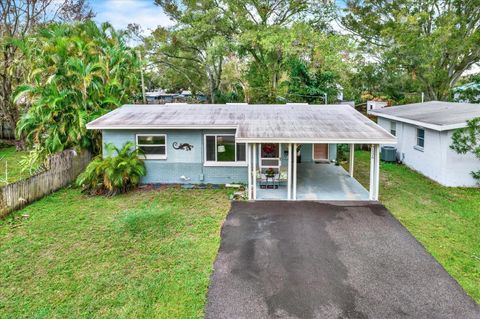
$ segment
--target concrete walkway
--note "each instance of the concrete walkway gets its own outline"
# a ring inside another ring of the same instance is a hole
[[[297,199],[302,200],[369,200],[369,193],[357,180],[353,178],[340,166],[336,166],[331,163],[299,163],[297,169]],[[257,199],[264,200],[283,200],[287,198],[287,186],[281,186],[277,189],[261,189],[257,186]]]
[[[234,202],[221,233],[222,239],[210,285],[206,310],[206,319],[263,318],[382,318],[480,319],[480,308],[441,266],[381,204],[369,202],[316,202],[258,201],[254,202]]]

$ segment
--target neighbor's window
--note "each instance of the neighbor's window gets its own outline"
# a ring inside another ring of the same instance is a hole
[[[166,148],[166,139],[167,139],[165,134],[139,134],[136,136],[137,142],[137,147],[143,151],[146,159],[167,159]]]
[[[417,128],[417,146],[423,148],[424,148],[425,130],[420,128]]]
[[[235,135],[205,135],[205,142],[206,146],[205,159],[206,162],[215,163],[233,163],[240,162],[242,163],[246,161],[246,145],[243,143],[235,143]]]
[[[396,136],[396,122],[392,121],[390,123],[390,133],[394,136]]]

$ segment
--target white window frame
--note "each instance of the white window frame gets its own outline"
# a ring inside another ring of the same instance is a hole
[[[416,137],[415,144],[414,148],[420,151],[423,151],[425,146],[425,144],[426,130],[422,127],[416,127]],[[423,130],[423,138],[420,138],[418,132],[419,134],[419,130]],[[420,146],[418,143],[419,139],[422,139],[423,141],[423,146]]]
[[[143,157],[148,160],[149,159],[166,160],[167,158],[167,151],[168,147],[167,134],[136,134],[136,147],[139,148],[142,146],[146,147],[151,146],[164,146],[165,148],[165,154],[144,154]],[[138,141],[138,137],[142,137],[143,136],[163,136],[165,140],[165,144],[139,144]]]
[[[397,136],[397,122],[393,121],[390,121],[390,132],[393,136]]]
[[[218,136],[233,136],[235,139],[235,134],[204,134],[204,166],[239,166],[244,167],[242,166],[247,166],[247,161],[237,161],[237,144],[245,144],[245,149],[246,147],[246,143],[237,143],[236,138],[235,141],[235,161],[229,162],[218,162],[217,159],[217,155],[218,151],[217,146],[217,140]],[[214,136],[215,138],[215,161],[207,161],[207,137],[211,137]]]

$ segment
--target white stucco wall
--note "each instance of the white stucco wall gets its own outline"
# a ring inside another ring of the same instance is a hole
[[[445,186],[465,186],[469,187],[476,186],[476,182],[470,174],[471,171],[475,171],[480,169],[480,161],[472,154],[461,155],[450,149],[452,131],[445,131],[441,132],[425,128],[425,144],[423,151],[416,148],[416,132],[417,126],[405,123],[397,122],[396,127],[398,143],[395,147],[397,148],[397,158],[406,165]],[[390,132],[390,120],[379,118],[377,123]]]

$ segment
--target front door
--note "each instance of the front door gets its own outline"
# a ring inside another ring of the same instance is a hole
[[[327,161],[328,159],[328,144],[314,144],[313,147],[313,160],[316,161]]]

